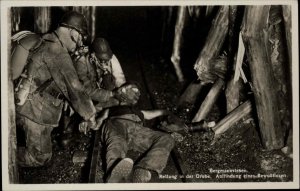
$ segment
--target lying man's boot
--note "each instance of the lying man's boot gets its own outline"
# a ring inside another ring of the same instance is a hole
[[[131,172],[133,167],[133,163],[132,159],[128,158],[124,158],[113,168],[110,174],[106,180],[107,183],[118,183],[126,181]]]
[[[151,179],[151,172],[148,170],[140,168],[136,168],[133,173],[132,178],[133,183],[146,183],[150,181]]]
[[[78,128],[79,121],[78,120],[78,116],[76,119],[77,114],[74,114],[74,115],[70,117],[71,116],[64,116],[64,123],[63,130],[60,136],[58,141],[59,141],[60,146],[64,149],[65,149],[69,148],[73,143],[74,145],[75,135],[75,129]]]

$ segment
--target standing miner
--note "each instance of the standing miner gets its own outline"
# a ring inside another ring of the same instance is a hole
[[[85,93],[82,85],[79,80],[70,55],[79,47],[83,45],[83,39],[87,37],[87,22],[84,16],[79,13],[72,11],[65,14],[62,18],[57,29],[53,32],[43,36],[43,42],[39,48],[31,55],[29,62],[26,67],[26,79],[23,79],[23,87],[29,85],[29,93],[24,104],[16,104],[17,119],[22,121],[25,132],[26,142],[26,148],[18,148],[18,161],[21,166],[42,166],[51,159],[52,154],[51,133],[54,127],[57,127],[61,116],[64,100],[67,100],[74,109],[85,120],[87,125],[92,129],[96,128],[95,114],[96,110],[90,97]]]

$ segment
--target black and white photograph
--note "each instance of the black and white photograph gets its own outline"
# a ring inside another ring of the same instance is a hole
[[[65,1],[5,0],[1,2],[1,128],[2,190],[8,191],[27,190],[142,190],[163,189],[167,190],[188,189],[253,189],[280,188],[299,189],[299,79],[298,0],[275,1],[260,1],[137,1],[133,0],[119,1]]]

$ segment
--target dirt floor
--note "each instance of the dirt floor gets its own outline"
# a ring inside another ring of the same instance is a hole
[[[292,159],[283,154],[280,150],[272,151],[268,151],[264,150],[261,144],[257,130],[257,126],[252,116],[246,117],[225,133],[212,145],[214,136],[213,131],[189,133],[183,134],[183,140],[177,140],[177,146],[187,168],[187,181],[198,182],[267,182],[293,181],[293,174]],[[192,105],[187,105],[182,108],[178,108],[176,104],[182,90],[183,84],[178,83],[174,75],[168,71],[168,68],[161,67],[160,70],[155,69],[155,65],[145,64],[148,81],[158,106],[161,108],[167,108],[189,123],[199,107]],[[216,104],[206,120],[218,122],[222,117],[221,113],[222,105]],[[156,84],[160,84],[158,87]]]

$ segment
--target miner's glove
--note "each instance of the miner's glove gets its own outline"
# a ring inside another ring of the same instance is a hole
[[[124,85],[114,90],[113,93],[114,97],[120,101],[120,105],[133,105],[137,103],[140,96],[140,92],[138,88],[135,84],[126,84],[128,85]]]

